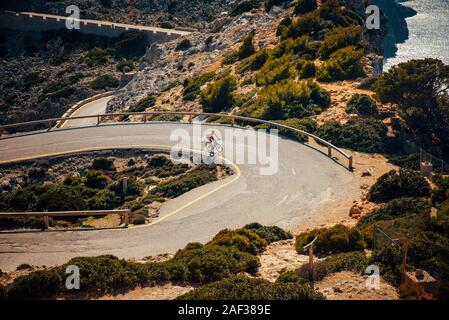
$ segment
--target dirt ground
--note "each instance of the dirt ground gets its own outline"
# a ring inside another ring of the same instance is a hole
[[[166,284],[162,286],[147,287],[141,288],[140,287],[130,291],[124,294],[113,295],[107,295],[99,298],[99,300],[172,300],[181,295],[182,295],[194,289],[190,286],[181,286],[170,284]]]
[[[315,284],[314,288],[322,293],[330,300],[399,300],[399,295],[396,289],[387,283],[381,278],[378,289],[371,289],[366,286],[367,277],[350,271],[342,271],[342,272],[331,274]]]

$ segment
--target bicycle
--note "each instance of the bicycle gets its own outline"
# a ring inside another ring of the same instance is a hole
[[[219,153],[222,153],[223,151],[223,146],[214,139],[211,141],[207,141],[205,144],[206,147],[209,152],[209,154],[211,158],[215,156],[215,151]]]

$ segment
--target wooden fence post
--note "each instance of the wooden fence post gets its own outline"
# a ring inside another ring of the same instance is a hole
[[[98,113],[97,118],[97,125],[100,125],[101,121],[101,117]]]
[[[124,216],[124,221],[125,227],[128,227],[129,223],[129,211],[125,213]]]
[[[348,168],[351,172],[353,169],[353,156],[350,156],[349,159],[349,163]]]
[[[309,249],[309,278],[310,282],[313,282],[314,279],[313,274],[314,253],[314,245],[318,238],[316,237],[315,236],[314,240],[307,245],[303,247],[303,250],[305,250]]]
[[[328,156],[331,157],[332,157],[332,147],[330,146],[328,146]]]

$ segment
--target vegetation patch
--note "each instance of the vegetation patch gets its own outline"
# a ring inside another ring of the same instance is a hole
[[[322,294],[312,289],[308,286],[301,286],[291,283],[272,283],[263,279],[256,279],[244,277],[233,277],[198,288],[177,298],[179,300],[324,300],[325,298]]]

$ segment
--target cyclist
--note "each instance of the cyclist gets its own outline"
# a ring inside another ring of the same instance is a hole
[[[217,137],[214,130],[212,130],[212,131],[208,133],[206,137],[209,142],[209,143],[213,144],[213,142],[217,140]]]

